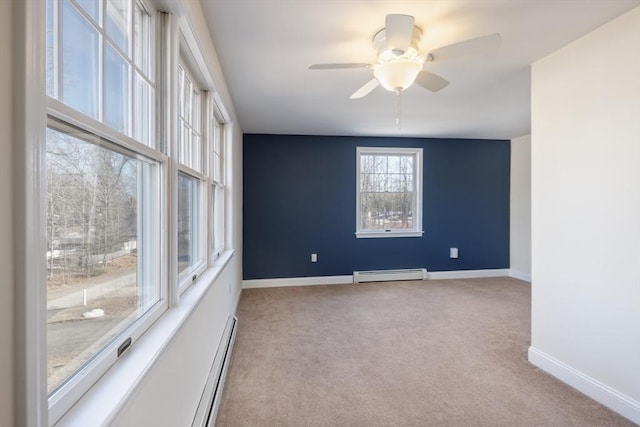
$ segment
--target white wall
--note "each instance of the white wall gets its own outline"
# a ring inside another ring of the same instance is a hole
[[[13,316],[14,292],[12,249],[12,207],[11,146],[13,141],[11,127],[12,120],[11,109],[11,92],[12,78],[11,67],[6,65],[0,67],[0,121],[0,201],[0,267],[0,344],[0,399],[0,426],[9,426],[13,424],[13,367],[12,363],[13,351]],[[0,1],[0,58],[11,58],[12,36],[11,22],[12,12],[12,2]]]
[[[531,281],[531,135],[525,135],[511,140],[510,202],[510,274],[522,280]]]
[[[532,345],[529,355],[531,361],[640,424],[640,8],[636,8],[534,64],[532,68],[532,274]]]

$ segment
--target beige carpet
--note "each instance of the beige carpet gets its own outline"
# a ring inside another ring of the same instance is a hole
[[[508,277],[487,279],[441,280],[243,290],[238,313],[239,328],[217,423],[218,427],[237,426],[630,426],[634,424],[527,363],[527,350],[530,343],[530,285]]]

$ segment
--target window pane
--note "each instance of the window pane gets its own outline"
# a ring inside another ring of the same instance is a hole
[[[161,299],[157,268],[150,267],[157,264],[158,204],[153,202],[156,189],[153,183],[157,181],[157,166],[48,128],[46,144],[47,180],[47,368],[48,392],[53,391],[156,303]]]
[[[224,136],[224,125],[220,124],[214,116],[212,123],[212,134],[213,142],[211,145],[210,159],[209,160],[211,165],[210,170],[211,177],[218,183],[223,184],[223,164],[222,155]]]
[[[216,152],[213,156],[214,171],[214,175],[213,177],[216,182],[223,183],[222,174],[222,164],[223,164],[221,156],[217,153]]]
[[[387,173],[399,173],[400,171],[400,161],[401,157],[399,156],[387,156]]]
[[[360,210],[361,218],[361,229],[409,229],[413,228],[413,193],[397,193],[387,192],[385,193],[362,193]]]
[[[194,266],[200,262],[199,239],[199,222],[200,210],[199,186],[200,184],[198,180],[183,173],[178,173],[178,209],[177,232],[178,256],[178,274],[181,276],[188,273]]]
[[[152,91],[147,82],[138,75],[137,71],[135,74],[135,114],[133,122],[133,137],[146,145],[150,145],[151,126],[153,122],[151,106],[152,102],[151,95]]]
[[[387,156],[379,155],[375,155],[374,157],[373,155],[374,163],[374,171],[377,173],[383,174],[388,172],[387,167]]]
[[[415,156],[411,155],[413,156],[401,156],[400,159],[400,171],[403,173],[409,174],[413,174],[414,172],[414,166]]]
[[[60,82],[62,89],[61,99],[64,103],[77,110],[94,118],[98,118],[98,111],[99,41],[99,35],[68,1],[63,1],[62,6],[62,29],[61,42],[62,58]]]
[[[54,68],[55,64],[54,59],[55,55],[54,44],[54,9],[53,0],[47,0],[46,7],[46,92],[48,96],[53,97],[55,96],[54,87]]]
[[[201,171],[202,169],[201,165],[199,160],[202,158],[201,153],[201,142],[199,134],[195,132],[192,132],[191,143],[191,151],[189,155],[188,159],[190,159],[189,166],[195,170]]]
[[[214,232],[212,248],[215,254],[219,254],[224,248],[224,200],[225,202],[224,193],[224,188],[218,185],[214,185],[214,196],[213,198],[215,202],[213,208],[213,226]]]
[[[178,101],[179,103],[178,108],[179,112],[178,117],[178,162],[199,172],[203,170],[202,160],[201,121],[200,115],[201,107],[201,99],[197,87],[189,77],[188,73],[183,66],[179,66],[179,79],[178,83],[179,89]]]
[[[75,0],[94,21],[98,23],[99,17],[99,0]]]
[[[183,84],[183,104],[184,102],[183,114],[184,120],[188,123],[192,123],[191,118],[191,106],[192,98],[191,100],[192,90],[191,81],[185,76]]]
[[[106,0],[106,5],[105,28],[107,34],[116,44],[121,50],[128,54],[129,54],[129,32],[130,34],[129,20],[131,0]]]
[[[371,173],[375,172],[375,157],[371,155],[362,155],[360,160],[361,162],[361,172],[364,173]]]
[[[148,77],[150,73],[150,40],[149,36],[150,16],[142,9],[140,5],[136,4],[135,8],[134,31],[134,54],[135,64],[142,70]]]
[[[105,124],[123,133],[128,134],[129,100],[129,81],[128,76],[129,66],[121,56],[114,49],[110,44],[106,43],[105,46],[106,51],[105,82],[104,98],[105,100]]]

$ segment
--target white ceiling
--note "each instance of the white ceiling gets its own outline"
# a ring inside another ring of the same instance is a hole
[[[485,138],[510,139],[530,132],[530,64],[640,4],[640,0],[424,0],[420,1],[332,0],[201,0],[202,5],[241,127],[247,133]],[[363,99],[350,100],[348,96],[373,77],[370,69],[307,70],[310,63],[355,62],[375,62],[376,54],[372,44],[372,36],[384,26],[385,16],[391,13],[411,14],[424,32],[421,44],[421,52],[467,39],[497,32],[503,36],[502,47],[494,53],[428,64],[428,69],[448,79],[452,83],[440,92],[432,93],[414,84],[402,94],[400,127],[395,125],[396,95],[379,87]]]

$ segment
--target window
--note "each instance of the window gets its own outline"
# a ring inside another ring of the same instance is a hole
[[[121,347],[136,341],[167,307],[167,288],[162,286],[162,245],[167,243],[162,235],[162,176],[167,164],[166,156],[155,149],[154,132],[155,125],[152,41],[154,36],[151,11],[138,0],[47,0],[46,75],[48,101],[48,124],[45,143],[47,184],[46,189],[46,255],[47,277],[46,285],[47,317],[46,339],[47,384],[51,422],[55,422],[117,359]]]
[[[178,147],[177,154],[178,162],[198,172],[202,172],[201,137],[201,100],[200,91],[194,82],[194,80],[184,64],[179,64],[178,87],[179,100],[178,113]]]
[[[217,112],[216,103],[212,96],[210,96],[209,103],[209,122],[210,128],[209,132],[210,136],[208,141],[209,147],[209,166],[208,171],[211,182],[211,189],[210,193],[211,205],[210,225],[211,233],[211,258],[214,259],[224,250],[224,208],[225,204],[224,173],[224,161],[223,152],[225,127]]]
[[[201,197],[200,180],[182,172],[178,173],[178,215],[177,219],[178,265],[178,273],[180,278],[187,276],[202,262],[202,255],[200,239],[201,235],[200,231],[201,215],[200,203]]]
[[[177,241],[178,275],[181,291],[185,290],[188,286],[206,267],[206,218],[203,201],[205,196],[203,189],[206,177],[202,174],[204,161],[202,153],[202,105],[203,101],[202,92],[197,85],[192,73],[183,60],[178,67],[178,132],[175,156],[178,164],[177,189]]]
[[[154,192],[157,188],[158,174],[158,162],[141,158],[106,141],[97,140],[91,135],[52,121],[46,140],[47,158],[47,339],[48,343],[47,362],[48,391],[53,394],[98,352],[161,300],[158,273],[157,235],[159,231],[157,215],[159,208]]]
[[[357,227],[356,234],[358,238],[381,237],[419,237],[423,235],[422,226],[422,149],[410,148],[391,148],[357,147],[357,201],[356,205],[357,219]]]
[[[132,0],[106,0],[102,2],[95,0],[47,0],[47,94],[77,111],[102,122],[111,128],[149,146],[153,145],[154,101],[155,87],[151,64],[152,17],[140,2]]]

